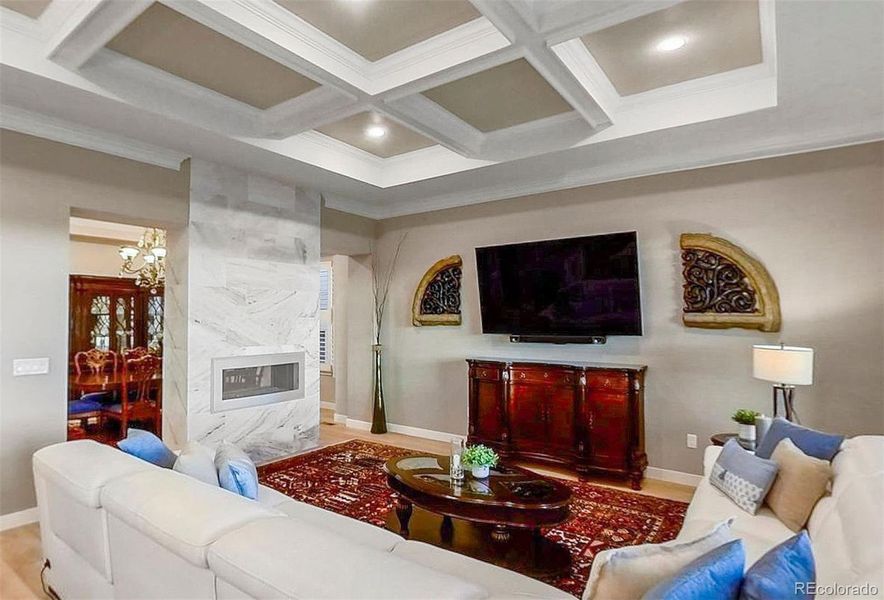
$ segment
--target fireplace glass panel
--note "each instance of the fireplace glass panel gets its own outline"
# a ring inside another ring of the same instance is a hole
[[[241,367],[223,369],[222,378],[222,400],[227,400],[293,391],[299,388],[299,370],[296,362],[270,365]]]

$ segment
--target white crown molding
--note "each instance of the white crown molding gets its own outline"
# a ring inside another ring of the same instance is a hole
[[[654,160],[646,160],[640,163],[626,163],[604,170],[585,170],[543,179],[489,186],[468,192],[439,195],[415,201],[405,205],[390,204],[379,206],[373,218],[380,220],[525,196],[644,177],[779,157],[875,142],[884,141],[884,127],[879,125],[878,130],[872,130],[868,127],[859,127],[853,130],[837,130],[810,137],[799,131],[764,144],[751,143],[742,145],[718,154],[713,158],[689,158],[682,156],[665,155]]]
[[[111,134],[95,129],[83,127],[11,106],[3,105],[0,109],[0,127],[14,131],[109,154],[173,170],[179,170],[182,161],[189,157],[184,154]]]

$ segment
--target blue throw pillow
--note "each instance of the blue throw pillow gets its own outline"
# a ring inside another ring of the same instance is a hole
[[[767,433],[760,442],[756,450],[756,455],[765,459],[770,458],[778,443],[784,438],[788,438],[803,452],[808,455],[817,458],[830,461],[837,454],[844,439],[843,435],[828,434],[801,426],[778,417],[774,421]]]
[[[641,600],[706,600],[710,599],[723,600],[737,600],[742,582],[745,558],[742,540],[734,540],[719,547],[694,560],[687,565],[672,578],[658,584],[645,593]]]
[[[810,541],[806,531],[802,532],[775,547],[762,556],[745,574],[740,600],[773,600],[796,599],[811,599],[815,596],[810,591],[811,583],[815,581],[815,565]]]
[[[726,494],[734,503],[747,512],[754,515],[763,502],[775,479],[779,468],[777,462],[760,458],[742,448],[735,439],[730,439],[725,444],[709,475],[709,482]]]
[[[258,477],[255,465],[248,455],[236,446],[229,443],[222,443],[217,449],[215,457],[215,466],[218,472],[218,479],[221,487],[227,490],[251,499],[257,499],[258,489]]]
[[[171,468],[174,464],[177,457],[163,442],[159,437],[148,431],[132,428],[128,428],[127,437],[117,443],[118,447],[125,452],[163,468]]]

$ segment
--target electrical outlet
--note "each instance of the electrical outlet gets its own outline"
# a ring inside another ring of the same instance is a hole
[[[697,436],[694,434],[687,434],[686,439],[686,444],[688,448],[695,449],[697,448]]]

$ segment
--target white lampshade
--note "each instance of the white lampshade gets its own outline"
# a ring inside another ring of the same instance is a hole
[[[119,250],[119,255],[124,259],[137,257],[140,252],[137,248],[130,246],[122,246]]]
[[[779,345],[753,345],[753,374],[755,378],[780,384],[795,385],[811,385],[813,381],[813,360],[814,352],[812,348],[794,347]]]

